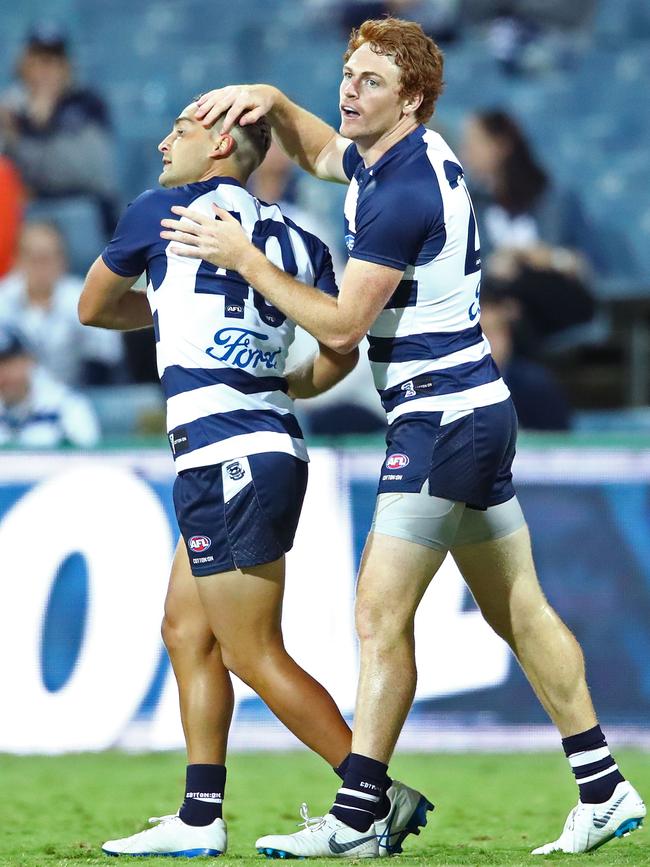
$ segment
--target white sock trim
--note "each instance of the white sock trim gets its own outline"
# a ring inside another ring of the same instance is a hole
[[[618,766],[615,762],[612,766],[602,771],[587,777],[581,779],[577,779],[576,782],[580,785],[590,782],[594,781],[610,774],[613,772],[618,770]]]
[[[376,803],[377,803],[381,800],[381,796],[375,796],[368,793],[358,791],[342,787],[338,791],[338,793],[344,795],[370,801]]]
[[[374,811],[369,810],[362,808],[352,806],[343,804],[335,803],[334,806],[338,809],[344,809],[357,811],[366,813],[374,816]]]
[[[577,768],[603,759],[611,755],[608,746],[604,747],[576,753],[569,756],[569,761],[572,768]]]

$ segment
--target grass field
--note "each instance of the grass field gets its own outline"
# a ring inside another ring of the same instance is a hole
[[[643,830],[583,857],[555,855],[539,859],[528,856],[531,848],[556,837],[577,794],[563,757],[557,754],[541,754],[407,755],[396,758],[391,768],[396,775],[425,792],[438,806],[420,837],[409,837],[403,854],[390,863],[408,865],[478,865],[585,864],[597,867],[604,865],[650,865],[650,836]],[[118,860],[101,855],[100,846],[105,839],[128,835],[142,828],[148,817],[176,811],[184,780],[184,758],[178,753],[129,756],[119,752],[53,757],[0,756],[0,867],[117,864]],[[307,800],[312,814],[319,814],[330,806],[338,781],[321,761],[307,753],[282,754],[239,754],[230,759],[225,816],[229,826],[229,853],[217,862],[222,866],[272,863],[255,854],[254,841],[260,834],[297,831],[299,804]],[[650,754],[631,751],[616,751],[620,766],[647,798],[650,794]],[[180,859],[152,858],[143,863],[170,866]],[[333,863],[318,859],[314,864]]]

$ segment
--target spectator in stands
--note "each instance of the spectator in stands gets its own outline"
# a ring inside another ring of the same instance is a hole
[[[515,300],[491,291],[485,286],[481,294],[481,326],[490,343],[492,355],[511,393],[521,427],[530,430],[568,430],[571,425],[571,410],[563,390],[550,371],[542,365],[519,354],[515,347],[515,331],[519,315],[518,305]]]
[[[66,444],[82,447],[92,447],[98,442],[100,434],[97,420],[88,401],[57,381],[45,370],[38,366],[23,336],[17,331],[0,327],[0,445],[30,448],[50,448]]]
[[[113,147],[107,109],[102,99],[91,90],[78,86],[74,81],[66,40],[58,30],[43,26],[31,32],[18,65],[18,82],[5,93],[1,100],[0,120],[6,150],[19,168],[30,197],[29,216],[56,221],[66,234],[74,270],[83,274],[114,225],[116,184],[112,157]]]
[[[475,113],[466,123],[461,149],[464,165],[468,173],[479,224],[484,272],[507,293],[518,298],[533,335],[540,340],[592,319],[595,305],[588,287],[592,269],[598,269],[598,250],[594,235],[575,196],[568,192],[558,190],[536,160],[522,131],[512,117],[501,109]]]
[[[0,279],[9,272],[14,265],[22,219],[25,194],[19,175],[12,161],[0,153]]]
[[[81,326],[78,318],[77,306],[83,285],[83,280],[66,273],[66,257],[62,238],[56,227],[46,223],[26,223],[21,236],[16,270],[0,282],[0,322],[23,333],[32,345],[38,348],[39,363],[57,378],[69,386],[102,385],[122,380],[122,339],[120,333]]]
[[[347,37],[351,28],[360,26],[362,22],[370,18],[380,18],[389,15],[418,22],[427,34],[439,42],[449,42],[457,37],[460,23],[461,0],[408,0],[343,0],[339,5],[338,15],[341,27]]]

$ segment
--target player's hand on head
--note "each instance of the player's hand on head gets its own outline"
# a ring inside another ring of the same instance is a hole
[[[163,229],[160,233],[161,237],[171,242],[170,249],[172,253],[180,256],[203,259],[218,267],[236,270],[246,252],[253,248],[239,221],[225,210],[213,205],[214,218],[194,210],[180,206],[173,206],[171,210],[179,219],[166,218],[160,221]]]
[[[195,117],[206,127],[211,127],[225,112],[225,117],[222,124],[221,131],[228,134],[237,123],[244,125],[255,122],[270,110],[274,104],[273,89],[266,85],[233,85],[210,91],[202,95],[197,102],[198,106]]]

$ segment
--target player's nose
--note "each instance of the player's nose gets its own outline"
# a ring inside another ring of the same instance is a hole
[[[356,85],[352,79],[346,79],[343,83],[342,91],[345,96],[351,98],[358,96],[358,93]]]

